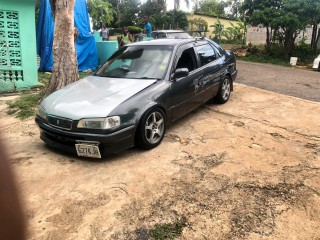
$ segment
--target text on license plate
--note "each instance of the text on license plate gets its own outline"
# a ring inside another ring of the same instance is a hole
[[[79,156],[88,157],[97,158],[101,158],[101,153],[100,155],[99,147],[95,145],[85,144],[75,144],[76,149],[78,157]]]

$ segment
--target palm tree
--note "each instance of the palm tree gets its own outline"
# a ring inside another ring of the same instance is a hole
[[[174,8],[175,10],[179,10],[180,6],[180,0],[174,0]],[[185,2],[188,9],[189,7],[189,0],[185,0]]]

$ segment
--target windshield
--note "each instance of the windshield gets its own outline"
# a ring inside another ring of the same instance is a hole
[[[163,79],[167,70],[173,47],[169,46],[128,46],[120,49],[114,54],[111,57],[98,71],[95,75],[103,77],[122,78],[150,79]]]

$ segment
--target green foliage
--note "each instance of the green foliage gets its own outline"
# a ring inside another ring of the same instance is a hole
[[[163,13],[166,11],[166,1],[164,0],[147,0],[146,2],[141,5],[139,16],[142,18],[145,16],[149,16],[148,17],[152,16],[156,14]]]
[[[7,114],[11,115],[15,115],[16,117],[21,119],[25,119],[35,114],[35,108],[40,100],[44,95],[44,91],[42,90],[41,92],[37,93],[27,93],[23,94],[17,99],[13,101],[7,101],[6,104],[8,105]]]
[[[10,115],[14,115],[16,117],[20,119],[25,119],[29,117],[34,116],[35,112],[35,108],[36,108],[39,102],[43,97],[48,84],[51,77],[51,74],[40,72],[38,74],[38,80],[42,85],[39,90],[37,89],[35,93],[32,89],[23,93],[16,99],[12,101],[7,101],[6,103],[8,107],[6,113]],[[79,72],[80,79],[81,78],[93,74],[93,72],[89,72],[87,73],[83,72]]]
[[[122,28],[112,28],[110,29],[109,30],[109,35],[111,36],[120,35],[122,32]]]
[[[222,38],[223,36],[226,40],[227,38],[227,42],[232,43],[240,43],[244,44],[245,42],[247,27],[245,23],[239,19],[239,21],[235,24],[231,22],[228,23],[232,26],[222,30]]]
[[[117,22],[119,27],[130,26],[135,25],[136,19],[137,21],[137,16],[140,10],[140,0],[122,0],[121,2],[120,0],[117,6],[118,8],[118,22]]]
[[[226,16],[233,19],[241,18],[245,17],[243,15],[243,12],[241,10],[242,2],[244,1],[240,0],[227,0],[226,2],[225,0],[225,5],[228,10],[226,13]]]
[[[39,71],[38,76],[38,80],[42,85],[39,92],[27,91],[23,93],[16,99],[12,101],[7,101],[6,103],[8,107],[7,111],[7,114],[12,115],[20,119],[25,119],[29,117],[34,116],[35,112],[35,108],[44,95],[45,90],[48,85],[49,81],[51,77],[51,74],[44,73]]]
[[[208,25],[207,21],[206,21],[200,17],[199,18],[195,18],[188,20],[188,23],[191,31],[197,30],[201,30],[206,31],[208,30]],[[201,28],[203,29],[200,29]]]
[[[285,59],[280,59],[276,58],[266,55],[257,55],[259,56],[254,55],[250,55],[248,56],[243,57],[239,57],[237,58],[244,61],[255,62],[262,63],[266,63],[283,66],[290,66],[289,61],[288,61]]]
[[[178,220],[174,223],[170,223],[156,224],[154,228],[150,230],[149,231],[148,235],[154,239],[157,240],[172,240],[180,236],[184,227],[188,224],[186,224],[186,220],[187,219],[183,218],[179,220]]]
[[[224,27],[218,17],[217,20],[217,21],[215,25],[210,25],[210,27],[214,27],[214,31],[212,33],[214,34],[213,39],[216,41],[221,42],[221,40],[223,29]]]
[[[112,5],[106,0],[88,0],[87,3],[88,11],[90,15],[92,18],[93,24],[95,29],[99,29],[101,27],[100,25],[102,22],[102,25],[109,25],[113,19],[114,10],[112,9]]]
[[[202,0],[204,1],[200,1],[197,6],[196,13],[204,14],[209,15],[215,16],[219,16],[221,17],[226,15],[225,12],[226,3],[222,1],[212,0]]]
[[[169,11],[168,12],[155,14],[150,17],[149,18],[152,25],[154,29],[186,29],[188,26],[188,20],[185,12],[181,11],[173,10]]]
[[[86,72],[79,72],[79,79],[81,79],[85,77],[90,76],[94,74],[94,72],[90,71]]]
[[[143,30],[143,29],[137,26],[128,26],[128,31],[132,34],[137,34],[142,32]]]
[[[277,32],[279,43],[283,45],[284,49],[284,54],[288,57],[293,53],[295,40],[300,31],[304,30],[308,24],[316,24],[320,23],[320,0],[304,0],[306,1],[298,0],[245,0],[242,6],[242,10],[247,17],[246,19],[250,24],[255,25],[261,24],[269,29],[270,28]],[[270,47],[271,38],[271,34],[266,38],[267,47]]]
[[[303,43],[295,47],[294,52],[294,56],[299,58],[299,64],[306,65],[312,63],[315,58],[320,54],[320,49],[319,49],[315,52],[313,48],[308,44]]]
[[[270,63],[280,65],[289,66],[289,57],[284,56],[285,48],[280,44],[271,44],[269,53],[263,46],[256,46],[254,45],[248,48],[246,57],[241,57],[241,59],[249,61],[259,62],[266,63]],[[311,64],[316,56],[320,53],[320,49],[316,54],[313,50],[310,45],[306,44],[301,44],[296,46],[293,52],[293,56],[298,57],[298,61],[299,65],[306,65]]]

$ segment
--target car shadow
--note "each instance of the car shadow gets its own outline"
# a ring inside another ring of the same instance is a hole
[[[68,158],[69,162],[79,161],[97,163],[104,163],[108,161],[109,162],[118,161],[122,159],[126,159],[126,156],[138,155],[143,152],[148,151],[137,147],[132,147],[126,150],[117,153],[104,155],[100,158],[81,157],[76,155],[75,153],[66,152],[57,148],[55,148],[44,143],[43,144],[45,149],[49,152],[53,152],[58,155]]]

